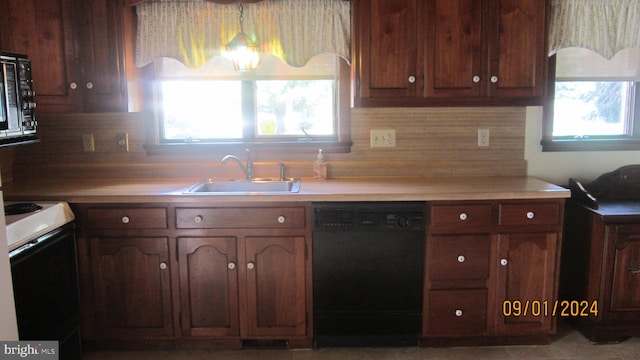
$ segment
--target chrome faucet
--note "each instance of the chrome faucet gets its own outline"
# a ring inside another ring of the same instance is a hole
[[[251,160],[250,150],[246,148],[247,159],[246,166],[238,157],[234,155],[227,155],[222,158],[221,162],[225,165],[228,160],[233,160],[238,164],[245,175],[247,180],[252,180],[253,178],[254,167],[252,159]]]

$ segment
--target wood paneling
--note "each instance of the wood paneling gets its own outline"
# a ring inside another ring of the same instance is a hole
[[[352,109],[352,153],[326,153],[329,178],[342,178],[372,176],[514,176],[526,175],[526,163],[524,159],[525,125],[526,108],[522,107],[504,107],[466,108],[398,108]],[[140,113],[99,113],[101,114],[40,115],[38,135],[42,140],[40,144],[26,145],[16,152],[13,170],[15,177],[43,177],[83,179],[106,178],[176,178],[243,177],[238,167],[231,165],[223,166],[219,161],[226,153],[221,151],[197,155],[147,155],[143,146],[145,141],[144,116]],[[278,177],[279,170],[275,163],[282,160],[287,166],[287,176],[311,177],[315,155],[307,153],[262,153],[255,151],[256,177]],[[393,148],[369,148],[370,129],[396,129],[397,146]],[[128,132],[130,152],[118,152],[115,139],[117,132]],[[477,148],[477,128],[490,129],[490,147]],[[96,152],[88,153],[82,152],[82,134],[94,134]],[[4,164],[5,152],[0,152]]]

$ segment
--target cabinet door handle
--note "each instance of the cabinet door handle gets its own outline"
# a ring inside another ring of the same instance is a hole
[[[279,224],[283,224],[287,221],[286,220],[285,216],[281,215],[279,217],[278,215],[277,221]]]
[[[86,84],[86,88],[90,90],[93,89],[94,85],[92,82],[87,82]]]
[[[527,212],[526,215],[527,219],[533,219],[535,217],[535,213],[531,211]]]
[[[228,265],[228,269],[230,270],[234,270],[236,268],[236,264],[233,262],[229,262]]]
[[[466,259],[464,255],[459,255],[457,259],[459,263],[463,263]]]
[[[250,270],[254,269],[255,268],[255,264],[254,262],[250,262],[247,264],[247,268]]]
[[[69,84],[69,88],[73,90],[77,89],[78,86],[76,82],[72,82]]]
[[[626,266],[626,269],[632,274],[636,275],[640,274],[640,262],[632,262]]]
[[[499,80],[497,76],[491,76],[490,80],[492,84],[493,83],[494,84],[498,82],[498,80]]]
[[[408,77],[408,82],[412,84],[415,83],[416,79],[416,77],[412,75]]]
[[[121,220],[123,222],[121,223],[128,224],[130,222],[130,218],[127,216],[123,216]]]
[[[502,266],[506,266],[508,264],[508,260],[504,258],[500,260],[500,263]]]
[[[463,313],[463,310],[459,309],[455,310],[455,316],[458,317],[462,317]]]
[[[463,221],[464,221],[468,219],[468,215],[467,214],[463,212],[464,213],[460,213],[459,215],[459,219]]]
[[[477,76],[473,76],[472,81],[475,83],[479,83],[481,79],[480,76],[476,75]]]
[[[168,266],[166,262],[161,262],[160,265],[160,269],[164,270],[168,268]]]

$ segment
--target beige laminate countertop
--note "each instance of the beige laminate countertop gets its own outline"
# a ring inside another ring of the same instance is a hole
[[[289,201],[418,201],[524,199],[570,198],[570,190],[530,177],[434,177],[430,178],[371,178],[315,180],[310,178],[303,178],[300,193],[222,193],[214,195],[195,195],[183,194],[187,189],[201,179],[137,180],[56,180],[6,184],[3,188],[5,200],[16,201],[66,201],[70,203],[115,203],[164,202],[205,202],[209,203],[222,202]]]

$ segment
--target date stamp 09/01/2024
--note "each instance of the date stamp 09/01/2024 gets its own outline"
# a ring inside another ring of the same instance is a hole
[[[598,300],[590,301],[584,300],[580,301],[576,300],[557,300],[553,301],[543,300],[505,300],[502,305],[502,314],[506,317],[525,317],[529,316],[538,317],[598,317]]]

